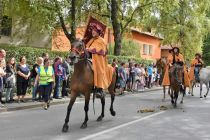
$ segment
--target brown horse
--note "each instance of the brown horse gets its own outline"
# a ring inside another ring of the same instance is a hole
[[[171,69],[170,67],[169,74],[170,79],[171,95],[170,93],[171,98],[171,102],[174,106],[175,108],[177,105],[177,101],[179,93],[180,92],[182,92],[183,96],[182,95],[182,99],[180,103],[182,104],[183,103],[183,99],[185,94],[185,87],[182,86],[184,82],[183,75],[184,77],[184,67],[176,64],[174,64],[174,67],[173,65]]]
[[[160,75],[160,83],[162,83],[166,68],[166,64],[167,65],[165,61],[161,58],[159,60],[158,59],[156,63],[157,69],[157,71]],[[162,101],[165,101],[166,93],[165,95],[166,91],[166,86],[163,86],[163,94],[164,92]],[[168,93],[170,96],[170,85],[168,89]]]
[[[68,124],[71,110],[76,98],[80,93],[84,94],[85,98],[85,104],[84,108],[85,112],[85,119],[80,128],[85,128],[87,127],[88,115],[89,106],[90,96],[94,91],[94,80],[92,66],[91,62],[87,59],[88,53],[86,52],[84,43],[82,41],[76,40],[76,41],[72,43],[71,50],[69,58],[70,58],[72,63],[74,63],[74,72],[71,78],[71,97],[70,102],[67,109],[67,113],[63,127],[62,132],[67,132],[69,127]],[[110,112],[112,116],[115,116],[116,114],[113,108],[113,104],[115,97],[115,92],[114,92],[116,80],[116,73],[114,73],[113,76],[112,82],[109,87],[108,90],[111,95],[111,101]],[[101,121],[104,117],[105,97],[101,98],[102,110],[101,114],[98,118],[97,121]],[[95,99],[95,93],[94,95],[93,99],[94,97]]]

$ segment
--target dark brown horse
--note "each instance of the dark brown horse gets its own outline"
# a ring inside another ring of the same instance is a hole
[[[81,128],[85,128],[87,127],[88,115],[89,106],[90,96],[94,91],[94,80],[92,66],[91,62],[87,59],[88,54],[85,50],[85,46],[83,42],[78,40],[74,42],[73,41],[71,48],[71,50],[69,58],[70,58],[72,63],[74,63],[74,72],[71,78],[71,97],[70,102],[67,109],[67,113],[63,127],[62,132],[67,132],[69,127],[68,124],[71,110],[76,98],[79,94],[84,94],[85,98],[85,104],[84,108],[85,112],[85,119],[81,126]],[[116,114],[113,108],[113,104],[115,97],[115,92],[114,92],[116,80],[116,73],[114,73],[113,76],[112,82],[109,87],[108,90],[111,95],[111,101],[110,112],[112,116],[115,116]],[[104,117],[105,97],[101,98],[102,110],[101,114],[98,118],[97,121],[101,121]]]
[[[165,61],[161,58],[159,60],[158,59],[156,63],[157,69],[157,71],[160,75],[160,83],[162,83],[164,76],[166,68],[166,64],[167,65]],[[166,94],[166,86],[163,86],[163,94],[164,92],[162,101],[165,101],[166,96],[165,92]],[[168,93],[170,96],[170,85],[168,88]]]
[[[174,106],[175,108],[177,105],[177,101],[179,93],[182,92],[183,96],[182,95],[182,99],[180,103],[182,104],[183,103],[183,99],[185,94],[184,89],[185,91],[185,87],[183,86],[182,86],[184,82],[183,75],[184,77],[184,67],[176,64],[175,63],[172,67],[171,69],[170,67],[169,74],[170,79],[171,95],[170,93],[171,98],[171,102]]]

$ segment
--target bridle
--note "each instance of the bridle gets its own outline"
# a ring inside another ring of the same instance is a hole
[[[70,50],[70,52],[74,52],[78,55],[80,55],[77,57],[81,57],[82,54],[84,54],[84,46],[83,49],[81,51],[74,47],[73,46]]]
[[[77,55],[75,57],[79,59],[87,59],[88,57],[88,53],[85,47],[84,46],[83,42],[79,44],[81,47],[81,49],[77,49],[79,48],[77,47],[72,46],[70,50],[70,52],[73,52]]]

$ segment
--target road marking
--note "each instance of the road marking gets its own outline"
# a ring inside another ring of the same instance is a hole
[[[106,133],[113,132],[115,130],[128,126],[144,120],[146,120],[159,115],[165,112],[166,111],[160,111],[162,112],[158,112],[153,114],[139,119],[126,123],[122,124],[118,126],[112,127],[114,128],[107,129],[97,133],[89,135],[79,139],[77,140],[86,140],[94,138],[97,136],[98,136],[102,135]]]

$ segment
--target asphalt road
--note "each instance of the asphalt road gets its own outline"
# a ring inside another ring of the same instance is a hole
[[[114,105],[116,116],[112,117],[109,112],[110,98],[106,98],[106,106],[105,117],[102,122],[97,122],[96,120],[100,113],[101,107],[99,100],[96,100],[95,105],[96,111],[96,115],[94,115],[92,107],[92,100],[90,106],[88,128],[84,129],[79,129],[84,119],[84,102],[82,101],[77,102],[73,107],[69,124],[70,128],[67,133],[62,133],[61,130],[63,125],[66,112],[67,104],[53,106],[48,110],[46,111],[41,108],[37,108],[19,111],[7,112],[0,113],[0,140],[77,140],[75,139],[84,140],[108,140],[112,139],[123,140],[186,140],[210,140],[210,97],[206,99],[199,99],[198,89],[196,89],[194,97],[187,95],[184,100],[184,104],[178,104],[178,106],[175,110],[171,105],[169,97],[167,96],[166,102],[162,102],[162,91],[155,91],[135,94],[131,94],[124,96],[117,96]],[[156,112],[148,113],[137,113],[141,109],[154,109]],[[159,110],[161,105],[167,106],[167,110]]]

